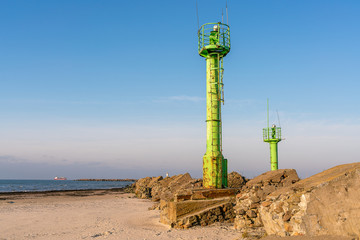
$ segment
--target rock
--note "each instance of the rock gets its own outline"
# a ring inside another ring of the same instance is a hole
[[[253,203],[255,202],[251,203],[249,208],[252,209],[256,209],[261,205],[258,203]]]
[[[163,180],[163,177],[161,176],[157,176],[159,177],[153,177],[149,183],[148,182],[148,187],[152,188],[152,187],[158,183],[159,181]]]
[[[236,214],[241,215],[245,215],[246,211],[243,209],[239,209],[236,213]]]
[[[260,216],[267,234],[273,234],[281,236],[312,235],[312,236],[331,235],[347,236],[357,238],[360,236],[360,190],[360,163],[352,163],[334,167],[325,171],[278,190],[272,193],[266,198],[266,202],[270,202],[272,204],[262,204],[259,210]]]
[[[252,179],[246,183],[246,187],[249,188],[257,186],[266,189],[265,186],[273,186],[276,188],[281,187],[288,186],[300,180],[295,169],[281,169],[273,171],[269,171],[258,176],[253,179]]]
[[[149,210],[160,210],[160,203],[158,202],[156,203],[152,206],[147,209]]]
[[[150,198],[151,196],[151,189],[149,189],[148,185],[152,179],[151,177],[145,177],[147,178],[142,178],[138,180],[135,184],[135,191],[134,189],[135,195],[139,198]]]
[[[272,185],[267,185],[265,186],[264,186],[262,190],[264,195],[266,196],[275,191],[276,190],[276,186]]]
[[[163,190],[166,189],[169,184],[173,179],[173,177],[167,177],[157,182],[152,185],[151,196],[152,194],[152,200],[155,201],[160,201],[160,196]]]
[[[200,184],[196,184],[200,181],[197,179],[192,179],[189,173],[185,174],[177,175],[172,177],[167,186],[160,189],[159,198],[165,200],[169,201],[170,200],[174,200],[175,195],[179,192],[185,193],[184,192],[190,189],[196,188]]]
[[[256,195],[254,197],[253,195],[250,199],[251,202],[254,203],[259,203],[261,199]]]
[[[175,195],[179,192],[185,193],[191,189],[198,188],[202,186],[202,179],[192,179],[189,173],[185,173],[187,174],[182,174],[164,178],[162,176],[154,177],[149,177],[143,178],[138,180],[135,184],[134,190],[136,197],[141,198],[151,199],[156,202],[161,199],[168,200],[173,200]]]
[[[160,222],[169,225],[174,228],[189,228],[197,225],[204,226],[219,222],[233,222],[235,215],[233,206],[235,205],[235,197],[238,191],[239,190],[233,188],[221,189],[207,189],[198,188],[194,189],[189,189],[176,193],[174,199],[160,199]],[[192,180],[190,183],[197,182]],[[182,186],[188,186],[186,184]]]
[[[283,216],[282,218],[284,222],[286,222],[290,220],[292,215],[291,216],[291,212],[289,211],[287,211]]]
[[[134,184],[129,185],[124,188],[124,192],[129,193],[134,193],[135,191],[136,183],[132,183]]]
[[[219,198],[221,199],[198,200],[190,200],[186,201],[176,202],[161,200],[160,203],[160,208],[161,212],[160,217],[160,222],[169,225],[174,228],[185,229],[192,227],[197,225],[204,226],[212,224],[216,222],[233,222],[235,216],[234,213],[232,199],[230,198]]]
[[[235,208],[236,212],[236,217],[234,223],[236,229],[251,228],[253,229],[250,231],[256,231],[252,228],[261,228],[259,231],[263,232],[262,226],[263,227],[261,218],[259,214],[259,210],[260,206],[269,206],[273,203],[270,201],[265,201],[266,197],[273,192],[279,189],[299,181],[298,175],[294,169],[281,169],[279,170],[266,172],[247,182],[242,188],[240,193],[236,195],[236,204]]]
[[[240,173],[234,172],[230,172],[232,173],[228,174],[228,187],[231,188],[240,188],[244,185],[245,185],[248,180],[248,179],[239,174]]]
[[[250,218],[256,218],[257,217],[257,213],[253,210],[248,210],[246,213],[246,215]]]
[[[261,206],[267,207],[271,205],[271,202],[269,202],[265,201],[261,203]]]

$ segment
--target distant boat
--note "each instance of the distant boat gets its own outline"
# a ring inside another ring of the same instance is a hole
[[[67,180],[67,178],[63,177],[55,177],[54,180]]]

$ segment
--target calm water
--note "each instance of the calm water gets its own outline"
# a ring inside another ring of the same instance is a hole
[[[116,181],[112,182],[102,181],[84,181],[62,180],[0,180],[0,192],[26,192],[39,191],[62,190],[69,190],[92,189],[103,189],[120,188],[124,187],[133,183],[134,182],[124,182]]]

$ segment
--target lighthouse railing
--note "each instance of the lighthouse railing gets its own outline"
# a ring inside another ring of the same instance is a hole
[[[281,129],[280,127],[276,127],[274,128],[271,127],[267,128],[263,128],[263,138],[264,142],[266,140],[281,140]]]
[[[218,30],[218,37],[216,45],[226,48],[230,49],[231,46],[230,41],[230,28],[227,24],[221,23],[208,23],[201,26],[198,32],[199,41],[198,42],[198,48],[199,52],[205,47],[211,45],[211,42],[212,32],[214,32],[214,26],[217,26]]]

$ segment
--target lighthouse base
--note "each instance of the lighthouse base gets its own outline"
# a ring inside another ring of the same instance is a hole
[[[227,179],[228,179],[227,172],[227,159],[225,159],[221,153],[217,154],[210,154],[206,153],[203,158],[203,187],[209,189],[218,189],[225,188],[228,186]]]

